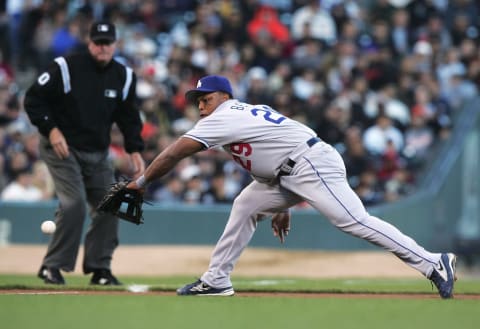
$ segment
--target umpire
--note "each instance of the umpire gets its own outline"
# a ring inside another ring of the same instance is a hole
[[[90,283],[98,285],[121,285],[111,271],[111,261],[113,253],[118,244],[118,218],[108,214],[95,212],[95,208],[114,181],[114,169],[108,157],[111,127],[116,122],[124,137],[125,150],[131,155],[131,174],[134,178],[144,171],[145,165],[140,153],[145,148],[140,134],[142,126],[139,112],[135,105],[136,74],[131,69],[112,59],[116,48],[116,36],[115,27],[111,22],[101,21],[91,25],[88,43],[88,51],[54,59],[46,72],[42,73],[27,91],[24,104],[30,120],[38,129],[41,135],[40,152],[41,158],[45,161],[54,180],[59,206],[55,214],[57,228],[49,244],[38,275],[47,284],[66,284],[61,271],[69,272],[74,270],[81,241],[82,231],[88,208],[92,220],[85,235],[83,269],[85,274],[93,273]]]

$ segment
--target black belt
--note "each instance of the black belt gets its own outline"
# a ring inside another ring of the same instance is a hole
[[[290,175],[291,172],[296,164],[296,161],[292,160],[293,159],[288,158],[282,165],[280,170],[278,174],[278,176],[286,176]],[[310,147],[311,147],[321,141],[322,140],[318,137],[313,137],[306,141],[306,144]]]

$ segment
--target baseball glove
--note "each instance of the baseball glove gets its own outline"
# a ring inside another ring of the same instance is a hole
[[[126,188],[130,180],[125,180],[113,184],[107,193],[97,207],[97,210],[101,212],[105,212],[113,214],[122,219],[138,225],[143,223],[143,215],[142,206],[144,202],[143,196],[143,192],[135,189]],[[126,206],[122,207],[125,202]]]

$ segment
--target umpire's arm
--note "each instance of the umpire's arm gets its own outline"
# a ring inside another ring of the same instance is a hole
[[[26,91],[24,102],[24,108],[31,122],[38,128],[40,133],[48,139],[50,131],[57,126],[53,112],[53,109],[62,106],[63,94],[63,84],[59,67],[56,63],[52,63],[49,67],[48,70],[39,75],[33,84]]]
[[[140,116],[139,110],[135,104],[136,76],[134,73],[132,77],[132,82],[129,89],[127,97],[125,100],[121,101],[119,106],[114,113],[114,120],[122,133],[124,137],[124,148],[131,156],[133,167],[133,176],[137,177],[145,170],[145,165],[140,153],[144,148],[144,143],[142,137],[141,137],[142,123]]]
[[[126,98],[120,102],[118,107],[114,113],[114,120],[117,124],[124,137],[124,145],[125,149],[128,153],[139,152],[143,151],[144,147],[144,143],[142,137],[141,138],[142,122],[140,116],[139,110],[135,103],[136,75],[133,73],[132,81]]]

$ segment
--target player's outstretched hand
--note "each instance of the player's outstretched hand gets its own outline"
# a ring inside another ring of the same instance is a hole
[[[283,212],[277,213],[272,216],[272,220],[271,224],[274,236],[278,236],[280,240],[281,244],[285,242],[285,239],[288,234],[290,230],[290,220],[291,216],[290,211],[285,211],[287,212]]]

